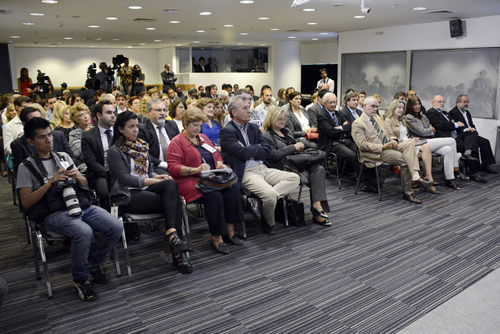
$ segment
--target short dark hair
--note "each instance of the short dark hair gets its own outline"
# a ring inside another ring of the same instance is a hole
[[[318,91],[318,98],[322,99],[325,94],[329,92],[328,89],[322,89]]]
[[[195,88],[191,88],[188,90],[188,94],[191,96],[192,96],[198,92],[199,91]]]
[[[347,102],[349,101],[354,97],[358,97],[358,94],[355,92],[350,92],[346,94],[344,99],[346,103]]]
[[[246,88],[249,88],[250,91],[254,91],[254,90],[252,85],[246,85],[245,89]]]
[[[292,91],[294,92],[290,92],[287,96],[287,101],[288,99],[289,103],[291,103],[290,101],[297,96],[301,96],[301,93],[298,91]]]
[[[365,91],[361,90],[356,92],[358,96],[362,94],[364,94],[366,96],[367,95]]]
[[[132,119],[138,119],[138,118],[137,114],[132,111],[127,111],[120,113],[116,118],[115,123],[113,127],[113,138],[112,142],[115,143],[119,138],[123,136],[123,135],[119,130],[118,128],[124,128],[127,122]]]
[[[28,107],[23,108],[23,109],[19,115],[20,120],[24,123],[28,122],[28,117],[31,113],[36,112],[40,112],[39,110],[33,107],[28,106]]]
[[[404,92],[400,91],[395,94],[393,99],[396,100],[400,99],[398,98],[402,96],[406,98],[407,98],[407,94]]]
[[[182,99],[178,98],[180,99],[176,99],[170,104],[169,109],[169,116],[173,119],[175,118],[176,114],[176,109],[179,104],[183,104],[185,109],[187,109],[187,107],[186,102]]]
[[[250,91],[247,89],[242,89],[244,88],[237,90],[234,94],[235,96],[240,95],[242,95],[244,93],[251,95],[252,95]]]
[[[321,68],[319,71],[320,75],[321,73],[321,72],[325,71],[328,75],[328,72],[326,68]]]
[[[50,128],[50,122],[47,120],[43,118],[39,117],[35,117],[28,121],[24,127],[24,131],[25,137],[33,140],[35,139],[37,130],[42,129]],[[39,111],[34,108],[36,111]]]
[[[96,116],[98,113],[102,115],[103,106],[106,105],[112,105],[112,102],[110,101],[101,101],[95,105],[93,111]]]
[[[265,89],[270,89],[272,92],[271,86],[270,86],[266,84],[267,85],[263,85],[261,88],[261,95],[262,93]]]
[[[48,100],[54,98],[56,98],[57,99],[55,94],[51,93],[47,94],[46,95],[46,99]]]
[[[458,96],[456,100],[456,104],[460,103],[462,99],[464,96],[467,97],[469,97],[465,94],[462,94],[458,95]]]
[[[199,60],[200,62],[201,60],[205,61],[205,58],[204,57],[200,57]]]
[[[20,105],[21,107],[23,102],[29,103],[32,102],[31,98],[30,98],[26,96],[22,95],[15,98],[13,104],[14,102],[14,106],[20,107]]]

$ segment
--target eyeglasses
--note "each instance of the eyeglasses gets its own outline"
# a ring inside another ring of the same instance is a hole
[[[152,109],[153,111],[160,112],[167,112],[167,111],[166,107],[165,109]]]
[[[84,117],[90,114],[88,113],[90,112],[85,111],[80,113],[79,112],[78,117]]]

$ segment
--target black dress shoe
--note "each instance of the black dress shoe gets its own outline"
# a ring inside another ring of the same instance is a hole
[[[323,211],[319,211],[313,207],[312,206],[310,210],[314,216],[318,216],[323,218],[328,219],[328,216],[326,212],[322,210]]]
[[[456,184],[454,180],[446,180],[445,182],[445,186],[451,188],[455,190],[459,190],[460,189]]]
[[[477,182],[482,183],[487,183],[487,180],[484,178],[478,173],[470,175],[470,179]]]
[[[230,238],[228,235],[223,235],[222,237],[224,242],[230,244],[239,246],[243,245],[243,241],[234,234],[233,237]]]
[[[498,170],[497,172],[491,165],[489,166],[483,167],[483,171],[487,172],[488,173],[494,174],[498,174]]]
[[[192,265],[188,259],[187,256],[186,252],[181,252],[176,254],[179,256],[176,256],[173,252],[172,256],[173,264],[181,273],[191,273],[193,270]]]
[[[363,185],[361,189],[363,192],[367,192],[378,193],[378,189],[368,185]]]
[[[422,204],[422,201],[417,198],[414,194],[415,193],[413,193],[409,195],[407,194],[403,194],[403,199],[407,200],[412,203],[418,204]]]
[[[465,155],[462,155],[460,159],[464,161],[468,161],[466,160],[473,161],[477,161],[478,159],[468,154],[463,154]]]
[[[256,221],[261,221],[262,217],[261,212],[261,206],[258,199],[253,197],[248,197],[247,202],[247,208],[248,210],[252,215]]]
[[[270,225],[265,222],[262,223],[262,228],[265,233],[270,235],[274,235],[276,232],[275,227]]]
[[[228,247],[224,242],[220,242],[217,246],[211,240],[211,245],[215,250],[217,252],[222,254],[227,255],[231,252],[230,251]]]
[[[313,217],[313,222],[320,225],[325,226],[332,226],[331,221],[330,223],[329,219],[325,219],[322,221],[317,220],[316,217]]]

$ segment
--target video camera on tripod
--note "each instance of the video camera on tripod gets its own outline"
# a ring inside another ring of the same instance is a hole
[[[45,94],[47,94],[50,90],[50,78],[44,73],[42,73],[38,68],[37,73],[38,71],[37,78],[37,82],[30,87],[30,89],[35,90],[38,86],[38,92],[41,98],[45,98]]]

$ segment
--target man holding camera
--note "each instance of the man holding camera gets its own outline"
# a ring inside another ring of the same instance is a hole
[[[123,57],[123,66],[119,68],[118,77],[119,75],[121,79],[120,83],[123,88],[123,92],[130,97],[132,85],[132,74],[133,68],[129,64],[129,59],[125,57],[124,59]]]
[[[91,274],[95,283],[106,284],[109,280],[100,267],[105,257],[122,234],[123,226],[121,222],[105,210],[90,204],[90,193],[87,187],[87,180],[74,166],[70,157],[64,152],[58,153],[53,151],[53,137],[49,122],[42,118],[36,117],[26,122],[25,133],[28,143],[34,147],[35,153],[27,159],[19,166],[17,184],[20,193],[21,203],[28,212],[29,217],[37,223],[45,222],[47,229],[64,235],[72,240],[71,249],[73,285],[77,291],[80,299],[87,301],[94,301],[98,298],[89,279]],[[94,248],[90,251],[94,230],[103,233]]]
[[[107,92],[111,92],[114,87],[116,87],[116,81],[115,76],[109,73],[106,73],[107,69],[107,65],[106,62],[102,62],[98,65],[102,72],[97,73],[96,78],[96,80],[99,80],[100,84],[100,89],[101,89]]]

